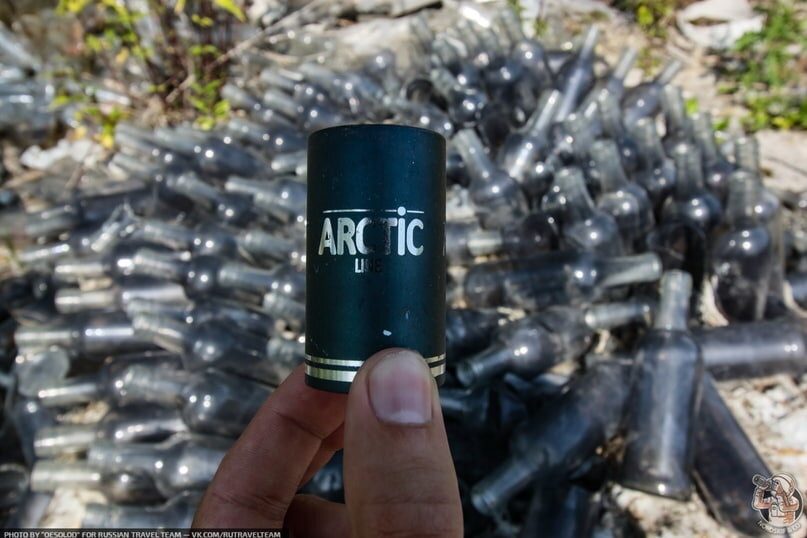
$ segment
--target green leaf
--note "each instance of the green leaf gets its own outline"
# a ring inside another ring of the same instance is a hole
[[[228,12],[237,18],[239,21],[244,22],[246,19],[242,10],[235,2],[234,0],[211,0],[214,5]]]
[[[201,16],[197,14],[193,14],[191,17],[192,22],[203,28],[212,27],[214,23],[213,19],[205,16]]]
[[[685,108],[687,115],[691,115],[699,111],[699,104],[697,98],[690,98],[685,101]]]
[[[213,115],[218,119],[223,119],[229,114],[230,110],[230,103],[226,100],[220,100],[214,105],[213,110]]]

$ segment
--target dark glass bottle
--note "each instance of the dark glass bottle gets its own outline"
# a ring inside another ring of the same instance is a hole
[[[643,118],[648,118],[655,115],[659,111],[661,104],[661,96],[664,86],[670,83],[682,68],[682,63],[676,59],[669,62],[653,80],[644,82],[628,90],[622,98],[622,108],[624,112],[624,120],[626,125],[631,125]]]
[[[636,359],[636,374],[626,421],[626,445],[620,472],[620,482],[627,487],[666,497],[685,500],[691,495],[690,475],[692,464],[694,436],[703,370],[703,363],[699,348],[687,329],[692,280],[689,274],[679,271],[669,271],[663,275],[661,282],[661,300],[653,328],[642,339]]]
[[[596,208],[590,196],[581,171],[575,168],[564,168],[556,174],[550,196],[563,203],[558,212],[560,222],[561,242],[566,248],[596,253],[605,256],[617,256],[625,252],[618,225],[612,216]],[[551,213],[551,208],[544,202],[550,197],[546,195],[541,207]]]
[[[765,314],[772,268],[774,263],[774,244],[768,228],[761,224],[755,210],[760,201],[760,193],[756,180],[746,175],[740,174],[731,176],[729,196],[725,219],[729,230],[717,239],[711,253],[712,272],[717,279],[715,293],[718,306],[725,316],[731,321],[752,321],[762,319]]]
[[[612,216],[615,221],[626,244],[631,244],[644,236],[653,229],[655,222],[652,205],[646,191],[640,185],[628,181],[621,164],[619,156],[619,150],[615,142],[608,140],[598,140],[591,147],[592,170],[596,170],[596,175],[600,194],[597,198],[597,208]]]
[[[486,228],[495,228],[512,222],[513,218],[517,218],[526,214],[527,206],[527,201],[518,183],[495,165],[474,131],[465,129],[458,132],[454,137],[453,142],[459,151],[471,178],[469,189],[471,199],[477,208],[482,225]]]
[[[563,94],[556,117],[556,121],[562,121],[577,108],[592,88],[595,82],[594,65],[594,51],[599,35],[599,28],[592,25],[588,29],[576,54],[563,64],[555,79],[555,87]]]
[[[540,413],[529,419],[517,429],[511,439],[511,457],[472,488],[472,503],[480,513],[494,515],[517,493],[535,481],[546,483],[563,479],[564,474],[582,464],[600,446],[617,433],[628,393],[628,369],[621,365],[605,362],[599,362],[572,383],[566,392],[546,403]]]
[[[673,195],[665,204],[662,212],[663,218],[669,221],[679,220],[694,225],[708,234],[720,221],[722,213],[722,207],[716,196],[706,189],[703,178],[703,171],[700,152],[693,144],[680,144],[675,147],[674,159],[676,170],[675,189]]]

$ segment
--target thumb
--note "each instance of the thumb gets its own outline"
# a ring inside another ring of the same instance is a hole
[[[344,465],[345,497],[354,537],[400,536],[462,537],[462,513],[457,480],[447,441],[436,385],[426,364],[420,355],[410,350],[395,348],[379,352],[365,362],[353,382],[348,399],[344,435]]]

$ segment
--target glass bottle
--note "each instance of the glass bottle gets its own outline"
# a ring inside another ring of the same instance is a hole
[[[79,313],[74,315],[66,316],[47,324],[26,326],[19,327],[14,336],[19,348],[30,349],[46,349],[52,346],[61,347],[74,356],[96,356],[111,353],[120,353],[144,351],[153,348],[150,343],[137,336],[131,322],[122,313],[102,314]]]
[[[711,375],[719,380],[764,377],[781,373],[799,375],[807,369],[807,330],[799,319],[780,319],[741,323],[734,323],[725,326],[693,329],[693,335],[701,350],[705,366]]]
[[[610,215],[596,208],[589,194],[581,170],[574,168],[564,168],[556,174],[552,189],[553,195],[564,204],[558,210],[560,218],[561,243],[566,248],[591,252],[606,256],[617,256],[625,252],[617,223]]]
[[[729,177],[735,168],[722,153],[716,141],[711,113],[699,112],[690,116],[694,138],[703,156],[704,173],[706,186],[713,191],[722,203],[727,200],[729,188]]]
[[[656,214],[660,211],[664,203],[675,188],[676,174],[676,168],[673,160],[667,157],[662,148],[654,120],[648,118],[643,118],[630,128],[639,149],[638,158],[638,168],[632,179],[645,189],[652,203]]]
[[[527,201],[517,182],[495,165],[474,131],[466,129],[458,132],[452,140],[462,157],[471,178],[469,189],[471,199],[476,206],[483,228],[493,228],[505,225],[526,214],[527,206]]]
[[[532,483],[539,480],[545,483],[555,480],[563,480],[565,473],[579,466],[601,445],[616,434],[628,395],[628,367],[601,361],[572,382],[565,393],[547,402],[540,413],[530,418],[516,430],[511,439],[511,455],[507,460],[473,487],[471,496],[474,507],[483,514],[492,515],[499,511],[512,497]]]
[[[701,229],[708,234],[721,220],[722,208],[716,197],[705,187],[700,153],[696,146],[689,144],[678,144],[673,155],[676,170],[675,189],[672,197],[665,202],[662,212],[663,218],[669,221],[680,220],[691,224]]]
[[[303,361],[304,353],[300,342],[277,337],[271,338],[262,337],[245,331],[230,322],[216,320],[190,325],[166,316],[139,314],[132,317],[136,333],[166,350],[182,354],[185,367],[194,372],[209,368],[217,368],[273,385],[277,385],[288,376],[292,369]]]
[[[761,194],[755,179],[744,174],[735,174],[731,178],[728,204],[725,217],[729,229],[715,241],[711,254],[712,273],[716,278],[715,297],[719,308],[730,321],[752,321],[762,319],[765,314],[772,269],[774,262],[774,246],[768,228],[761,224],[755,210],[759,203]]]
[[[81,461],[70,462],[51,460],[39,460],[34,464],[31,475],[31,490],[37,492],[52,492],[60,488],[101,491],[108,500],[113,502],[130,503],[140,503],[159,502],[162,498],[151,477],[140,471],[117,470],[107,471],[101,469],[94,465]]]
[[[575,304],[594,301],[604,296],[609,288],[642,282],[652,282],[660,279],[662,268],[660,260],[654,253],[609,258],[596,255],[590,252],[563,250],[515,260],[507,260],[477,264],[470,268],[464,279],[464,297],[469,307],[482,308],[507,304],[527,309],[539,309],[554,305]]]
[[[670,83],[682,68],[682,63],[677,60],[671,60],[654,79],[642,83],[626,91],[621,102],[624,115],[624,123],[629,126],[644,118],[649,118],[653,116],[659,111],[661,104],[661,96],[663,88]]]
[[[709,510],[719,522],[745,535],[761,535],[758,523],[761,516],[749,507],[753,491],[752,479],[756,473],[769,478],[772,472],[721,397],[711,376],[706,375],[702,382],[702,399],[698,414],[698,427],[695,432],[694,471],[693,475],[703,499]]]
[[[592,88],[595,82],[594,65],[594,52],[599,36],[599,28],[592,24],[588,29],[578,50],[575,55],[563,64],[555,79],[555,87],[563,94],[556,116],[556,121],[562,121],[577,108]]]
[[[682,500],[689,499],[692,489],[690,480],[701,380],[703,373],[703,361],[697,344],[688,331],[689,304],[692,283],[690,274],[674,270],[664,273],[661,282],[661,300],[653,328],[643,336],[636,359],[636,374],[626,421],[626,446],[620,470],[620,483],[627,487],[666,497]]]
[[[62,288],[57,291],[55,297],[55,306],[60,313],[69,314],[91,310],[124,310],[131,301],[139,299],[152,300],[172,304],[188,302],[184,289],[176,283],[159,281],[150,279],[138,279],[134,278],[111,287],[88,290],[83,290],[79,288]]]
[[[90,448],[87,455],[87,462],[103,470],[123,470],[145,474],[153,479],[158,490],[166,499],[187,491],[204,489],[208,485],[231,444],[230,440],[216,437],[178,434],[160,443],[118,443],[110,441],[96,441]]]
[[[477,256],[496,255],[508,257],[515,257],[554,249],[557,244],[557,229],[551,218],[540,212],[534,212],[499,230],[482,230],[475,223],[463,222],[446,222],[446,245],[449,264],[465,265],[473,261]]]
[[[34,445],[37,458],[53,457],[84,452],[95,440],[106,439],[116,442],[123,442],[141,440],[161,440],[174,433],[188,431],[188,427],[184,422],[178,410],[149,404],[137,404],[108,411],[100,420],[94,423],[78,424],[61,424],[45,428],[36,433]]]
[[[611,216],[615,221],[626,244],[632,244],[652,230],[655,223],[652,205],[646,191],[638,184],[628,181],[621,164],[619,156],[619,150],[615,142],[608,140],[598,140],[591,147],[590,153],[592,161],[592,169],[597,171],[600,194],[597,198],[597,207]]]

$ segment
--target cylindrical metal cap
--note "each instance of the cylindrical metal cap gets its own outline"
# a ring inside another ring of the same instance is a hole
[[[376,352],[389,347],[405,347],[417,351],[425,358],[438,382],[443,380],[445,366],[445,139],[434,131],[395,125],[347,125],[320,130],[309,136],[307,220],[306,380],[311,387],[345,393],[362,363]]]

